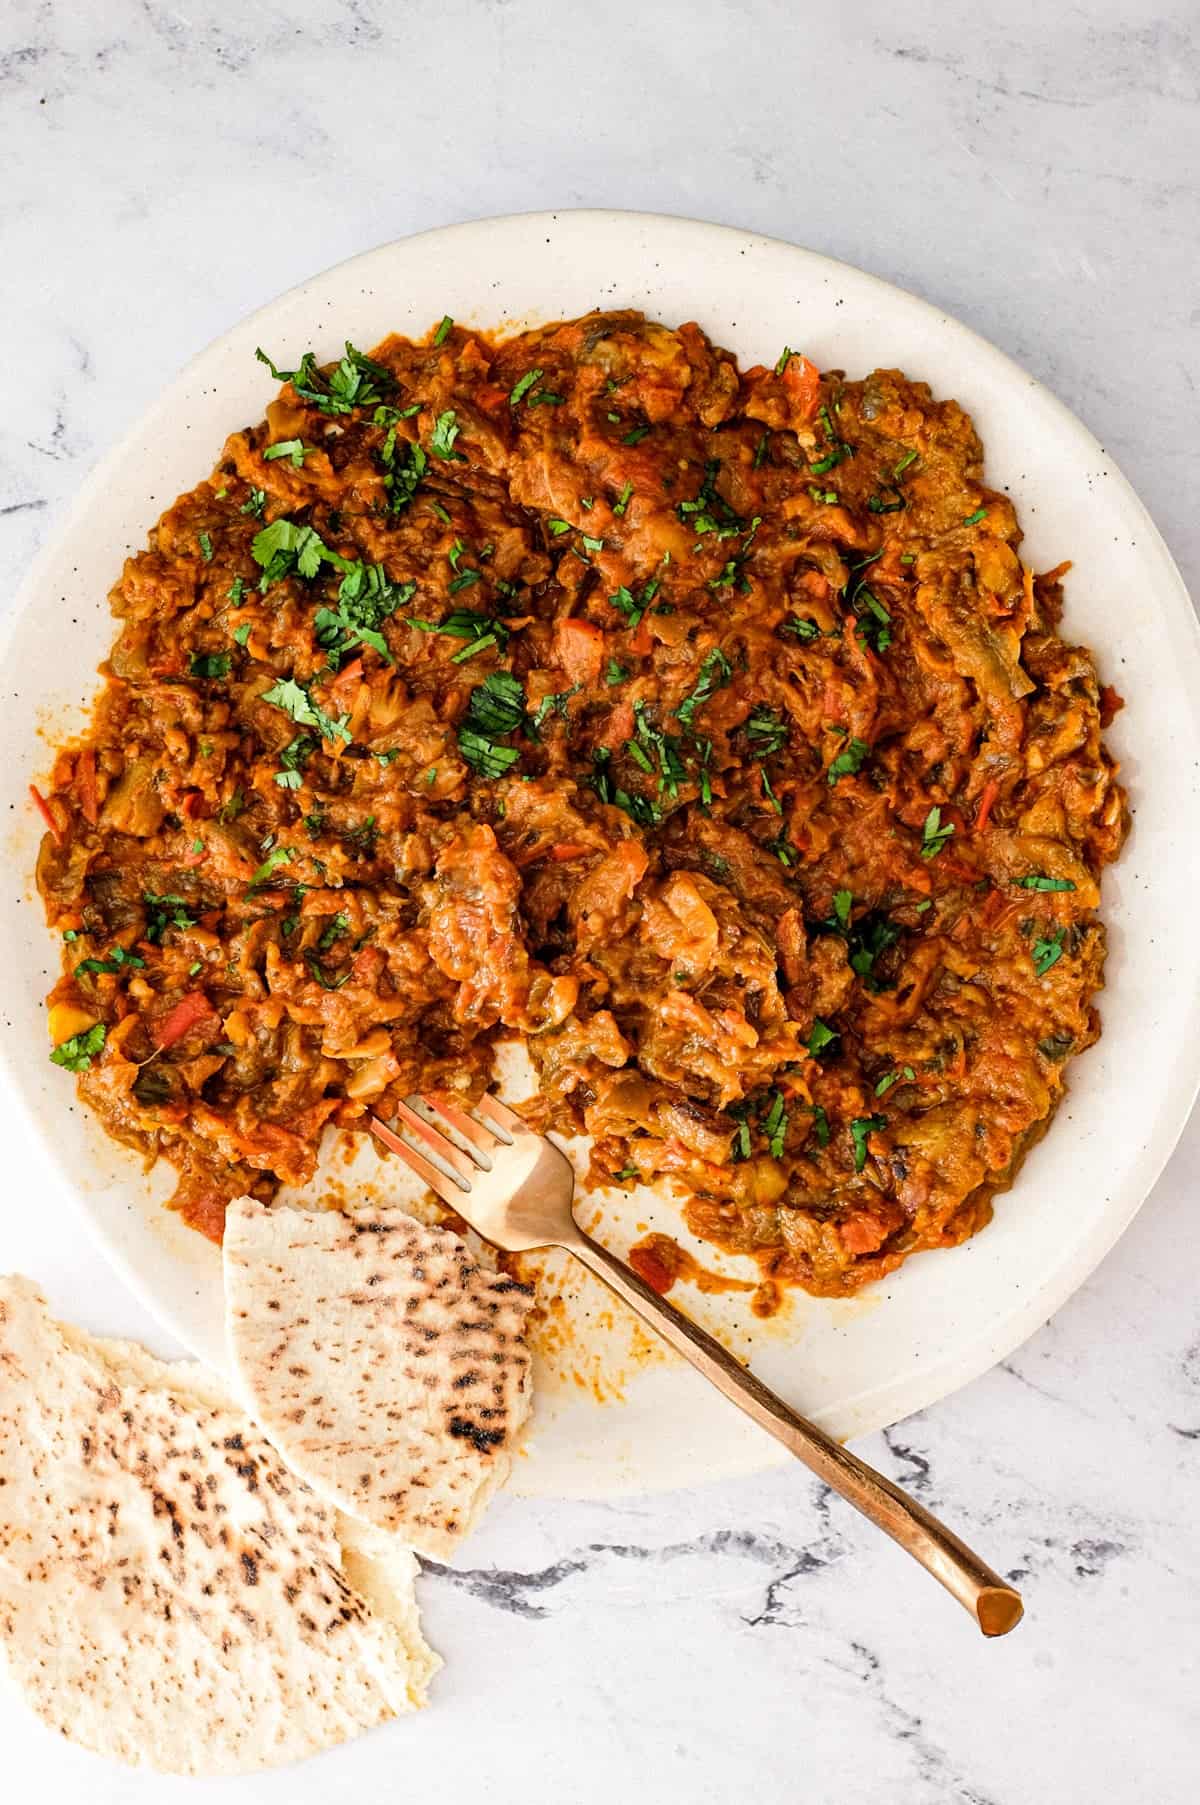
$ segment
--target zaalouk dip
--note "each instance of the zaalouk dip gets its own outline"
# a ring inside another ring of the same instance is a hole
[[[1059,638],[1060,583],[1022,567],[1012,504],[981,482],[981,445],[965,412],[891,369],[851,382],[792,353],[743,372],[692,323],[673,331],[634,313],[598,313],[501,341],[444,322],[420,345],[398,337],[324,368],[305,356],[259,424],[230,437],[211,476],[167,511],[111,593],[119,630],[90,732],[56,758],[37,877],[65,968],[49,999],[54,1052],[112,1135],[175,1164],[182,1216],[216,1239],[228,1198],[306,1179],[327,1124],[353,1129],[413,1090],[481,1091],[498,1037],[525,1039],[553,1126],[591,1133],[597,1176],[673,1187],[690,1230],[725,1249],[755,1255],[771,1283],[845,1295],[919,1250],[953,1244],[975,1231],[1062,1095],[1065,1061],[1095,1040],[1104,950],[1097,882],[1125,835],[1126,806],[1099,733],[1119,698],[1099,689],[1091,655]]]

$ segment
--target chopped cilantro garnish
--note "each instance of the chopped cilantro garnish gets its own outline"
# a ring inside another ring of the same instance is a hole
[[[466,713],[458,729],[458,744],[464,758],[479,775],[493,779],[504,775],[520,756],[519,749],[495,744],[496,738],[513,733],[526,724],[525,694],[521,682],[509,671],[493,671],[471,692]]]
[[[844,932],[849,931],[853,901],[853,893],[847,889],[842,889],[835,892],[833,898],[834,917],[837,926]]]
[[[231,656],[227,651],[218,653],[192,653],[189,666],[189,674],[195,678],[219,680],[228,676],[231,664]]]
[[[628,676],[628,671],[614,658],[610,658],[605,671],[605,681],[608,686],[613,687],[624,681]]]
[[[692,691],[680,704],[676,712],[677,718],[687,726],[691,726],[697,708],[707,701],[714,693],[732,680],[733,670],[728,658],[718,646],[709,651],[701,666],[696,684]]]
[[[917,460],[919,453],[915,450],[910,450],[898,462],[894,467],[892,472],[893,478],[898,480],[903,473]]]
[[[810,619],[792,616],[781,624],[780,631],[806,643],[820,637],[821,631],[816,622]]]
[[[294,856],[293,849],[286,846],[276,845],[270,851],[254,873],[249,884],[247,895],[263,886],[280,866],[291,862]]]
[[[902,1079],[909,1082],[914,1080],[915,1075],[912,1066],[906,1065],[900,1070],[894,1070],[881,1077],[874,1087],[874,1096],[879,1097],[884,1095],[897,1083]]]
[[[275,781],[281,788],[300,789],[303,780],[301,772],[316,748],[317,743],[310,735],[299,735],[280,753],[281,770],[275,773]]]
[[[676,512],[680,520],[701,537],[711,533],[719,540],[735,537],[745,530],[745,523],[716,491],[716,481],[720,471],[719,460],[711,459],[706,463],[704,480],[696,497],[677,503]]]
[[[631,480],[627,480],[617,502],[613,504],[612,511],[615,517],[625,516],[630,500],[634,493],[634,486]]]
[[[531,395],[527,404],[531,407],[544,405],[557,406],[564,404],[564,397],[556,393],[542,389]]]
[[[266,500],[266,494],[264,490],[255,487],[251,487],[246,501],[239,510],[242,514],[261,519],[264,513]]]
[[[758,441],[753,459],[752,468],[756,470],[760,468],[765,460],[769,442],[769,432],[764,432]]]
[[[331,976],[324,971],[316,955],[311,949],[304,953],[305,962],[313,979],[326,990],[338,990],[346,983],[351,975],[349,968],[335,977]]]
[[[625,615],[631,628],[639,625],[659,587],[658,580],[652,579],[643,589],[640,597],[635,598],[627,586],[622,585],[608,600],[612,606]]]
[[[751,743],[751,753],[757,758],[762,759],[779,751],[787,743],[790,727],[769,708],[760,705],[752,713],[746,723],[745,731]]]
[[[298,396],[328,415],[349,415],[355,408],[378,404],[384,393],[394,389],[395,381],[389,371],[357,350],[350,342],[345,342],[345,355],[327,378],[318,367],[314,353],[308,351],[295,371],[279,370],[261,348],[256,349],[256,357],[269,368],[276,382],[291,382]]]
[[[50,1057],[53,1063],[75,1073],[84,1073],[90,1069],[93,1058],[98,1057],[105,1043],[107,1032],[104,1022],[97,1023],[63,1042],[51,1052]]]
[[[938,855],[955,831],[953,823],[942,825],[940,807],[935,805],[930,808],[923,825],[922,835],[921,856],[926,859],[932,859]]]
[[[594,553],[604,550],[604,539],[582,534],[582,544],[585,549]]]
[[[539,367],[529,371],[519,379],[510,392],[509,401],[511,407],[516,408],[521,401],[541,378],[543,374],[543,369]]]
[[[186,929],[196,925],[196,918],[190,915],[186,899],[180,895],[144,893],[143,900],[147,909],[147,924],[145,938],[152,944],[160,944],[168,927]]]
[[[673,798],[678,794],[679,781],[686,777],[686,769],[681,754],[681,741],[675,736],[667,733],[652,724],[646,716],[644,703],[640,700],[634,703],[635,728],[637,739],[626,744],[626,749],[630,754],[647,748],[656,755],[660,772],[659,791]],[[636,760],[649,770],[651,765],[644,763],[644,756]]]
[[[782,375],[788,362],[793,355],[791,348],[785,345],[774,368],[775,375]]]
[[[972,513],[963,519],[963,525],[973,525],[978,523],[984,519],[987,511],[985,507],[979,507]]]
[[[357,562],[349,566],[339,587],[337,608],[321,607],[314,617],[315,636],[319,645],[326,650],[331,667],[337,668],[344,653],[355,645],[365,644],[371,647],[389,664],[395,664],[380,628],[382,623],[410,600],[416,589],[415,581],[393,584],[381,566]]]
[[[434,335],[432,343],[436,347],[440,347],[445,341],[454,324],[453,318],[447,314],[442,319]]]
[[[608,769],[610,754],[608,747],[599,747],[593,753],[593,769],[590,784],[601,801],[621,809],[641,826],[656,826],[662,821],[662,811],[651,798],[614,786]]]
[[[305,445],[299,438],[295,438],[278,442],[264,449],[263,456],[266,461],[274,461],[285,457],[289,458],[294,468],[302,468],[306,454],[315,448]]]
[[[457,421],[456,410],[450,409],[440,413],[437,417],[430,440],[430,450],[437,456],[445,460],[465,461],[463,454],[453,448],[460,431]]]
[[[571,523],[558,517],[548,517],[546,523],[552,536],[558,537],[573,530]]]
[[[874,645],[876,652],[883,652],[892,643],[891,614],[868,587],[859,584],[854,595],[853,608],[861,623],[856,636],[864,646]]]
[[[874,966],[881,954],[894,944],[900,937],[900,927],[886,916],[867,916],[852,927],[847,936],[850,967],[861,978],[868,991],[877,992],[884,988],[874,974]]]
[[[571,697],[578,693],[582,686],[578,682],[566,690],[550,694],[542,698],[532,716],[529,723],[535,734],[552,714],[557,713],[565,719],[567,715],[567,704]]]
[[[389,508],[392,513],[397,513],[410,503],[428,466],[427,454],[419,443],[398,439],[393,427],[388,433],[379,454],[384,470],[384,485],[389,497]],[[443,518],[448,519],[443,510],[439,510]]]
[[[887,1126],[887,1118],[879,1114],[852,1119],[850,1129],[854,1151],[854,1170],[861,1173],[865,1165],[868,1153],[867,1139],[870,1134],[881,1131]]]
[[[347,726],[348,717],[344,716],[336,721],[311,700],[309,689],[294,679],[285,679],[279,681],[261,695],[260,700],[280,709],[298,724],[316,728],[323,738],[331,742],[339,738],[349,743],[352,737]]]
[[[647,423],[633,428],[622,437],[622,443],[630,446],[638,444],[647,436],[651,429]]]
[[[331,550],[312,527],[300,525],[282,516],[259,531],[252,541],[251,550],[256,561],[264,570],[258,587],[264,592],[294,571],[301,577],[310,580],[316,576],[324,560],[345,571],[351,568],[347,560]]]
[[[817,1105],[812,1108],[814,1134],[819,1146],[828,1147],[830,1139],[830,1130],[826,1110],[821,1106]]]
[[[867,743],[855,737],[850,737],[844,748],[831,763],[827,772],[827,780],[830,786],[835,785],[843,776],[857,774],[870,754],[871,748]]]
[[[247,645],[252,629],[252,623],[246,621],[233,630],[233,638],[238,645],[244,649]]]
[[[130,953],[119,945],[113,947],[104,958],[88,958],[75,965],[74,973],[76,977],[89,973],[102,973],[115,974],[127,967],[143,969],[146,962],[138,956]]]
[[[782,804],[776,796],[771,785],[766,768],[762,766],[759,772],[761,786],[764,797],[777,814],[782,816],[783,812]]]
[[[201,553],[205,562],[211,562],[213,555],[213,547],[210,535],[206,532],[201,532],[198,536],[198,541]]]
[[[838,1031],[831,1028],[820,1018],[815,1018],[807,1042],[809,1054],[816,1058],[838,1038]]]
[[[1054,878],[1041,874],[1032,873],[1011,880],[1019,887],[1038,892],[1070,892],[1076,889],[1075,883],[1070,880]]]
[[[1059,929],[1052,937],[1039,939],[1034,942],[1032,953],[1035,970],[1038,976],[1044,975],[1056,964],[1063,954],[1063,939],[1065,930]]]
[[[772,1158],[782,1158],[789,1119],[781,1092],[773,1091],[769,1108],[762,1124],[763,1131],[768,1141],[768,1150]]]

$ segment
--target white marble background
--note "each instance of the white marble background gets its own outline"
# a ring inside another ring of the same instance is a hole
[[[708,5],[562,0],[240,0],[0,0],[0,570],[6,595],[85,470],[189,354],[245,312],[311,272],[375,243],[457,218],[543,207],[610,205],[683,213],[758,228],[849,260],[935,300],[1024,362],[1095,429],[1147,500],[1194,589],[1200,576],[1196,227],[1200,210],[1200,32],[1194,0],[1092,4],[710,0]],[[432,1572],[422,1585],[428,1631],[449,1663],[429,1713],[294,1773],[211,1788],[127,1775],[57,1743],[0,1694],[1,1797],[106,1804],[181,1799],[518,1801],[800,1802],[804,1805],[1169,1805],[1198,1796],[1200,1352],[1194,1252],[1200,1127],[1194,1122],[1144,1213],[1088,1286],[1012,1360],[941,1406],[863,1446],[1024,1585],[1030,1616],[1014,1638],[986,1645],[914,1568],[798,1472],[615,1505],[501,1504],[454,1573]],[[45,1182],[34,1148],[7,1147],[0,1266],[27,1269],[91,1326],[160,1338],[92,1255],[69,1203],[22,1215]]]

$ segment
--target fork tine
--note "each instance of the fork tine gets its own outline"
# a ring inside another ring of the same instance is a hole
[[[444,1201],[454,1206],[459,1205],[466,1187],[457,1184],[396,1133],[377,1116],[371,1115],[369,1119],[371,1130],[385,1147],[394,1153]]]
[[[457,1148],[405,1102],[399,1101],[395,1106],[395,1115],[410,1131],[414,1136],[423,1141],[442,1162],[448,1165],[469,1185],[477,1169],[475,1162]]]
[[[434,1094],[423,1094],[420,1099],[431,1112],[440,1116],[464,1139],[485,1155],[499,1143],[499,1138],[487,1127],[453,1104]]]
[[[487,1092],[480,1100],[477,1106],[479,1113],[506,1132],[511,1137],[519,1133],[526,1134],[530,1132],[524,1120],[497,1099],[492,1093]]]

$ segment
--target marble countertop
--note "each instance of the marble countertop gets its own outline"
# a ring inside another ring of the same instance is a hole
[[[237,7],[194,0],[9,0],[0,14],[0,240],[4,252],[5,404],[0,413],[0,553],[7,594],[90,465],[196,347],[299,278],[375,243],[451,220],[541,207],[622,206],[712,218],[764,230],[846,259],[937,301],[1016,357],[1079,413],[1133,479],[1199,594],[1196,223],[1200,194],[1200,26],[1189,0],[1063,8],[987,0],[954,25],[934,0],[812,8],[786,0],[718,0],[709,8],[540,0],[245,0]],[[421,1585],[427,1632],[448,1660],[428,1713],[298,1771],[222,1786],[222,1799],[300,1802],[403,1796],[582,1805],[619,1798],[705,1805],[751,1793],[765,1805],[1026,1805],[1097,1798],[1162,1805],[1193,1797],[1200,1721],[1200,1341],[1192,1260],[1200,1123],[1194,1120],[1144,1212],[1090,1282],[1020,1353],[948,1401],[862,1445],[864,1454],[902,1481],[1023,1585],[1030,1615],[1015,1637],[990,1645],[907,1561],[797,1470],[679,1494],[589,1505],[503,1500],[453,1569],[431,1569]],[[32,1145],[6,1146],[10,1185],[0,1221],[0,1268],[26,1270],[88,1326],[163,1341],[91,1248]],[[184,1783],[126,1774],[56,1742],[0,1691],[0,1729],[11,1796],[112,1805],[184,1797]]]

